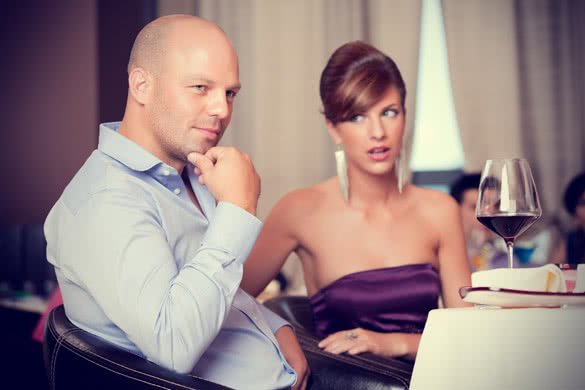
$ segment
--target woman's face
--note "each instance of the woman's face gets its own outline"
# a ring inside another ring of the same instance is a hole
[[[362,113],[357,113],[348,120],[334,125],[330,122],[326,123],[331,136],[336,144],[343,145],[346,155],[348,169],[356,169],[375,175],[385,174],[393,170],[394,164],[400,153],[405,123],[405,110],[401,103],[400,95],[398,89],[394,87],[390,87],[379,101],[367,111]]]

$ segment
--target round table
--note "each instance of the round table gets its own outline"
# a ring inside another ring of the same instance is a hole
[[[471,389],[524,390],[544,389],[569,390],[585,389],[585,306],[574,306],[561,308],[504,308],[483,307],[448,309],[439,309],[431,311],[421,338],[410,386],[410,390]]]

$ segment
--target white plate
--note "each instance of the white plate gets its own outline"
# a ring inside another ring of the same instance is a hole
[[[566,305],[585,305],[585,293],[558,293],[534,291],[518,290],[501,288],[481,287],[462,287],[459,292],[464,301],[476,304],[504,307],[558,307]]]

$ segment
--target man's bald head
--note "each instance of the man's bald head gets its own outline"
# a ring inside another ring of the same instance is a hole
[[[119,133],[134,141],[166,163],[180,171],[187,161],[187,155],[194,151],[204,153],[217,144],[231,120],[234,99],[240,88],[238,56],[228,37],[217,25],[197,17],[186,15],[174,15],[160,18],[146,25],[138,35],[133,46],[128,66],[128,96],[126,109]]]
[[[158,75],[159,73],[162,60],[168,52],[173,36],[179,33],[182,28],[187,28],[200,33],[201,39],[205,39],[205,34],[213,32],[219,33],[225,37],[225,33],[217,25],[199,17],[188,15],[170,15],[156,19],[145,26],[139,33],[132,48],[128,65],[128,74],[135,68],[139,67],[154,75]]]

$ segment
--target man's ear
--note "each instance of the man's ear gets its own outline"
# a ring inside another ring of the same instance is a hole
[[[143,105],[148,101],[150,96],[150,92],[152,88],[152,80],[150,74],[140,67],[136,67],[132,69],[129,75],[129,90],[132,97],[138,102]]]
[[[338,129],[330,120],[326,120],[326,126],[331,137],[336,145],[338,145],[342,144],[342,139],[339,133]]]

